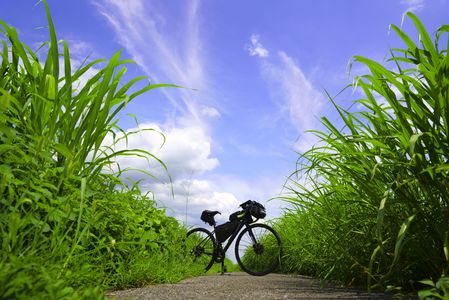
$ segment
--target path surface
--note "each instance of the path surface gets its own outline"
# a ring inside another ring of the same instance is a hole
[[[168,284],[154,285],[143,288],[139,288],[117,291],[112,291],[107,294],[112,299],[132,299],[205,299],[209,300],[214,299],[246,299],[250,300],[255,299],[259,300],[266,299],[392,299],[391,296],[383,294],[369,294],[365,292],[356,290],[338,287],[320,287],[319,281],[302,276],[294,276],[275,274],[271,274],[261,277],[251,276],[244,273],[232,273],[228,275],[214,275],[197,277],[184,280],[176,284]]]

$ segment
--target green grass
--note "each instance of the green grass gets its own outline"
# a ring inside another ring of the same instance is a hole
[[[435,282],[442,276],[447,276],[449,269],[448,243],[449,227],[449,48],[447,36],[449,25],[444,25],[431,37],[415,15],[407,13],[420,35],[420,42],[416,43],[394,24],[392,28],[404,43],[405,47],[392,49],[387,68],[382,64],[361,56],[354,56],[354,62],[364,64],[371,72],[357,78],[350,88],[357,89],[365,95],[356,101],[349,111],[336,104],[336,99],[329,98],[340,118],[340,127],[323,116],[322,123],[326,129],[314,132],[321,142],[298,157],[298,170],[292,175],[288,184],[291,194],[283,199],[292,203],[293,209],[285,214],[277,228],[281,233],[285,248],[285,253],[282,264],[285,272],[298,272],[328,279],[336,279],[351,284],[364,285],[370,289],[389,289],[420,290],[423,286],[419,281],[428,278]]]
[[[162,282],[173,282],[199,273],[183,262],[181,247],[186,231],[174,218],[167,217],[164,211],[157,208],[153,199],[142,194],[138,187],[124,185],[119,177],[126,169],[115,174],[104,171],[112,168],[118,155],[136,155],[156,162],[165,168],[163,162],[149,152],[139,149],[132,149],[115,152],[109,147],[102,147],[105,136],[125,131],[117,126],[117,117],[127,104],[141,94],[155,88],[173,85],[149,84],[138,90],[134,85],[145,78],[139,77],[123,83],[126,65],[134,62],[121,59],[119,50],[108,60],[88,62],[76,69],[72,69],[69,45],[57,38],[47,4],[43,1],[47,14],[49,41],[43,44],[38,54],[20,40],[14,28],[0,20],[1,49],[0,60],[0,284],[0,299],[27,299],[31,297],[51,299],[83,299],[103,298],[104,289],[117,288]],[[96,72],[82,87],[76,82],[89,71]],[[43,62],[38,57],[46,57]]]
[[[15,29],[0,20],[1,48],[0,61],[0,293],[0,298],[102,299],[105,289],[129,287],[162,282],[172,282],[202,273],[184,262],[182,244],[186,230],[156,206],[152,199],[142,194],[137,186],[127,186],[119,179],[124,170],[116,174],[104,171],[112,168],[118,155],[136,155],[166,166],[156,157],[147,151],[136,149],[115,152],[102,146],[106,136],[124,132],[117,124],[117,115],[136,97],[155,88],[174,85],[149,84],[138,90],[134,85],[146,78],[139,77],[123,83],[126,66],[133,61],[121,59],[120,50],[108,60],[92,61],[72,71],[69,45],[57,38],[47,4],[42,1],[47,13],[49,40],[40,50],[46,54],[44,59],[20,40]],[[359,77],[352,87],[360,89],[365,96],[355,102],[363,109],[344,110],[331,99],[344,125],[342,129],[323,117],[324,131],[315,131],[321,142],[298,158],[298,171],[291,175],[289,185],[291,195],[283,199],[294,205],[275,227],[282,237],[284,252],[281,271],[300,273],[365,286],[370,289],[421,290],[420,296],[447,297],[447,279],[449,268],[449,134],[449,66],[447,33],[449,25],[444,25],[431,37],[415,15],[407,13],[422,37],[418,45],[395,25],[391,27],[405,43],[405,48],[392,49],[390,61],[395,70],[358,55],[354,61],[367,65],[371,73]],[[99,70],[82,86],[78,86],[77,81],[91,70]]]

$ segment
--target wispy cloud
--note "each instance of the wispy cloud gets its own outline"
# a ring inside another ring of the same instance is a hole
[[[280,115],[286,116],[299,135],[298,141],[294,145],[296,150],[303,151],[309,149],[316,142],[316,138],[311,134],[304,133],[306,130],[317,129],[319,122],[318,118],[324,104],[324,97],[322,93],[317,90],[306,76],[296,60],[283,51],[278,51],[276,56],[267,57],[269,51],[260,44],[258,36],[252,35],[250,39],[253,48],[248,49],[251,56],[258,56],[262,58],[261,63],[261,71],[273,95],[273,99],[277,102]],[[259,54],[266,53],[266,56]]]
[[[262,44],[259,39],[261,38],[257,35],[253,34],[250,38],[250,44],[246,46],[246,48],[251,56],[267,57],[269,56],[269,52]]]
[[[112,27],[116,33],[118,41],[125,47],[132,57],[153,81],[174,83],[183,86],[200,90],[204,90],[207,84],[203,66],[205,54],[201,53],[202,48],[199,29],[199,1],[189,1],[181,15],[173,15],[169,17],[180,22],[169,22],[164,14],[158,12],[155,5],[151,1],[137,0],[128,1],[114,0],[93,0],[100,13]],[[210,105],[189,89],[177,89],[176,92],[164,91],[179,115],[185,118],[188,117],[199,122],[202,110]]]
[[[425,6],[425,0],[401,0],[401,4],[405,5],[406,7],[406,11],[415,12],[415,13],[421,11]]]
[[[280,51],[278,54],[281,61],[280,67],[273,66],[272,70],[268,72],[274,72],[279,78],[290,117],[293,124],[298,130],[305,130],[314,128],[316,124],[316,118],[322,108],[324,100],[322,93],[315,89],[313,85],[306,77],[303,71],[295,60],[284,52]]]
[[[172,104],[171,114],[163,123],[141,124],[139,128],[151,128],[164,133],[166,143],[161,147],[161,140],[155,132],[145,131],[128,137],[128,145],[122,144],[116,146],[116,150],[128,148],[145,149],[154,154],[166,164],[172,181],[169,181],[162,167],[156,163],[150,164],[144,159],[136,157],[119,157],[118,162],[122,168],[130,167],[147,171],[158,178],[160,182],[155,182],[137,173],[127,173],[132,178],[144,179],[142,188],[153,192],[156,200],[162,203],[180,220],[184,220],[186,200],[190,202],[190,209],[196,217],[198,212],[206,207],[228,208],[236,206],[237,200],[233,195],[221,189],[215,183],[197,179],[204,173],[214,170],[219,164],[219,160],[211,155],[212,138],[208,129],[208,120],[221,115],[215,104],[213,93],[208,91],[209,79],[203,68],[207,60],[206,56],[202,51],[202,42],[200,28],[200,20],[199,1],[195,0],[181,3],[182,9],[174,11],[163,11],[167,6],[161,2],[142,0],[123,1],[119,0],[93,0],[99,12],[112,27],[119,42],[152,80],[161,83],[174,83],[188,88],[167,90],[163,91]],[[187,220],[190,225],[194,220],[193,215]]]
[[[299,133],[299,138],[295,144],[295,148],[301,151],[305,151],[311,148],[317,141],[314,135],[304,131],[315,129],[319,126],[319,117],[324,104],[324,97],[322,93],[317,90],[306,76],[296,61],[281,50],[278,54],[281,63],[278,65],[272,65],[267,67],[268,76],[273,76],[270,80],[278,80],[280,84],[284,107],[286,108],[292,124]]]

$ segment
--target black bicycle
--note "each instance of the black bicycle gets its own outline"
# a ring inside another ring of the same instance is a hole
[[[235,256],[238,263],[242,270],[252,275],[259,276],[265,275],[274,271],[279,264],[281,253],[281,240],[278,234],[273,228],[268,225],[260,223],[254,223],[258,220],[264,218],[266,214],[264,206],[255,201],[249,200],[240,205],[242,209],[230,215],[228,222],[217,226],[214,217],[221,212],[205,210],[201,215],[201,220],[214,227],[213,233],[204,228],[195,228],[187,232],[186,243],[186,255],[193,263],[201,265],[207,271],[211,268],[214,263],[222,263],[222,275],[225,271],[224,261],[226,252],[236,237],[235,250]],[[225,246],[221,244],[228,240]]]

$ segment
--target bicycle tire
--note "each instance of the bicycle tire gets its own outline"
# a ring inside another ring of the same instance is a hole
[[[279,264],[280,258],[282,253],[281,240],[277,232],[271,227],[265,224],[252,224],[243,230],[238,237],[235,246],[235,257],[240,267],[248,274],[256,276],[262,276],[273,272]],[[256,242],[254,245],[250,235],[250,230],[254,235]]]
[[[216,243],[215,239],[210,231],[204,228],[195,228],[187,232],[185,241],[186,251],[185,255],[186,259],[190,260],[193,264],[204,268],[204,272],[207,272],[212,266],[214,262],[216,255]]]

